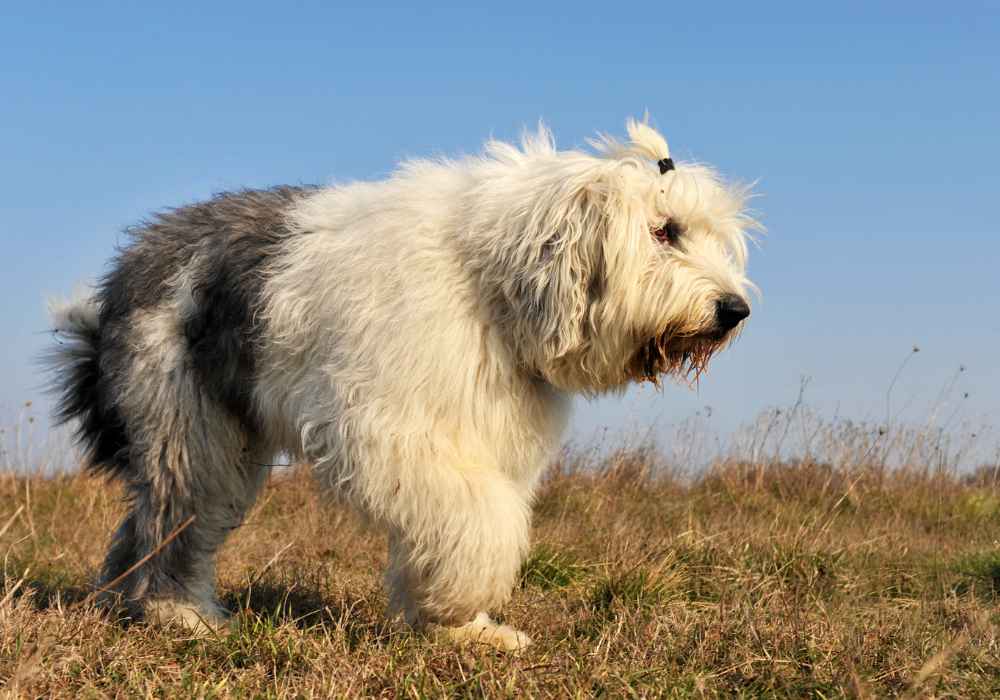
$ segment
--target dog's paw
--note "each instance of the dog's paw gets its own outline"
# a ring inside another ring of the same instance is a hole
[[[485,644],[501,650],[516,653],[521,651],[531,644],[531,639],[524,633],[506,625],[500,625],[493,621],[485,612],[481,612],[470,622],[460,626],[437,628],[438,634],[453,641],[463,643],[469,642]]]
[[[230,622],[230,618],[227,612],[216,604],[208,608],[187,602],[168,600],[149,601],[145,606],[145,617],[148,622],[164,626],[176,626],[195,636],[203,637],[217,635],[220,631],[224,631]]]

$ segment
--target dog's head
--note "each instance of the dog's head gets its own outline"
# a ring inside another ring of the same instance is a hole
[[[547,132],[526,139],[522,151],[499,143],[489,147],[494,162],[518,167],[496,169],[497,179],[482,192],[488,208],[507,207],[491,216],[491,274],[502,295],[503,320],[523,360],[559,388],[592,394],[620,388],[632,381],[658,381],[662,375],[696,379],[712,356],[737,336],[750,312],[747,292],[752,286],[745,274],[748,232],[757,226],[744,207],[750,188],[726,183],[706,165],[672,162],[665,139],[645,123],[629,121],[627,144],[605,137],[593,143],[597,153],[557,152]]]

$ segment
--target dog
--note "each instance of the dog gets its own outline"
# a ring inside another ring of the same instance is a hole
[[[491,140],[479,156],[405,162],[386,180],[325,187],[283,187],[222,193],[207,201],[162,212],[138,225],[91,296],[51,307],[58,339],[49,357],[57,396],[56,421],[73,423],[89,469],[124,481],[129,507],[102,566],[102,587],[147,618],[202,630],[226,621],[214,587],[215,553],[254,502],[276,453],[312,463],[317,487],[352,504],[388,533],[388,611],[413,627],[516,651],[531,643],[527,636],[488,617],[509,598],[528,548],[532,495],[566,428],[573,394],[591,397],[662,377],[696,379],[713,355],[738,336],[750,312],[745,260],[756,223],[745,208],[751,188],[725,181],[707,166],[672,161],[666,140],[646,122],[628,121],[626,141],[599,135],[584,149],[559,151],[544,124],[516,145]]]

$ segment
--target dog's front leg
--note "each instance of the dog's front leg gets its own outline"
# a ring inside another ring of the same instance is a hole
[[[412,627],[458,641],[482,642],[506,650],[519,650],[531,643],[526,634],[492,621],[486,611],[497,608],[508,600],[529,543],[530,508],[522,491],[504,475],[494,470],[435,467],[405,479],[395,495],[390,530],[389,566],[386,577],[392,614],[402,614]]]

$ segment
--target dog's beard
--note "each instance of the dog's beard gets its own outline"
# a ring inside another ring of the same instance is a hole
[[[727,332],[710,332],[692,335],[675,332],[669,329],[648,340],[639,349],[628,366],[628,373],[634,381],[648,381],[659,387],[661,377],[669,376],[690,384],[696,384],[708,365],[713,356],[729,342],[732,334]]]

